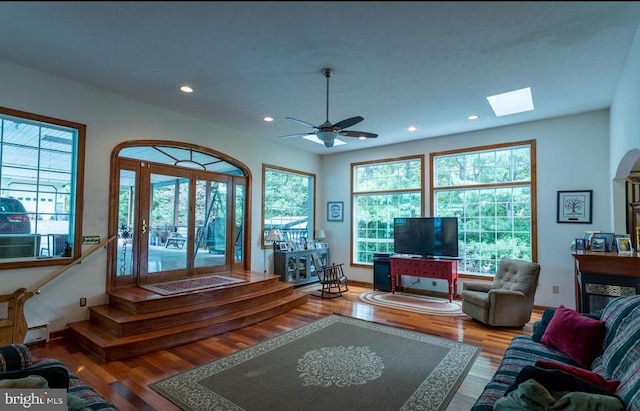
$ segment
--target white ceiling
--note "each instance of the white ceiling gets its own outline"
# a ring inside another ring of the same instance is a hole
[[[0,2],[0,58],[230,127],[243,133],[317,153],[338,152],[537,120],[609,107],[635,33],[640,23],[640,2],[185,2]],[[332,67],[329,120],[333,123],[360,114],[365,120],[350,129],[377,133],[380,137],[366,141],[344,138],[348,144],[329,149],[300,138],[280,140],[281,135],[308,131],[301,125],[285,120],[286,115],[317,125],[325,120],[325,80],[320,71],[324,67]],[[486,96],[531,86],[536,111],[497,118],[492,114]],[[184,96],[177,88],[187,82],[196,92]],[[266,114],[275,117],[273,124],[261,121]],[[466,120],[471,113],[481,116],[477,121]],[[413,134],[406,130],[408,125],[419,127]]]

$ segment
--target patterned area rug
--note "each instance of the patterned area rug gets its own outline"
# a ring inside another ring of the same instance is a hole
[[[376,305],[408,311],[432,315],[449,316],[465,316],[461,309],[461,302],[455,300],[450,303],[447,299],[443,299],[419,295],[396,292],[395,294],[384,292],[374,291],[360,294],[359,299],[364,302]]]
[[[219,287],[237,283],[245,282],[246,280],[219,275],[215,275],[211,276],[205,276],[173,281],[169,282],[146,285],[141,285],[140,287],[161,295],[169,295],[196,290]]]
[[[152,388],[184,410],[277,410],[281,411],[346,410],[444,410],[462,382],[480,351],[478,347],[422,333],[338,315],[332,315],[307,325],[178,375],[150,384]]]

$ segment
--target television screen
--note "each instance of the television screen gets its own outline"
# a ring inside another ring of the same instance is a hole
[[[394,218],[394,252],[400,254],[404,254],[417,255],[427,257],[458,257],[458,217],[423,217],[421,218]]]

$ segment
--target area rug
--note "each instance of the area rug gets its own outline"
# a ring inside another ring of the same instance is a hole
[[[367,303],[385,307],[420,313],[433,315],[448,316],[465,316],[461,308],[461,303],[455,300],[451,302],[446,299],[397,292],[393,293],[373,291],[361,294],[359,297],[360,300]]]
[[[168,295],[197,290],[219,287],[237,283],[245,282],[246,280],[219,275],[214,275],[212,276],[205,276],[160,283],[145,285],[140,285],[140,288],[143,288],[161,295]]]
[[[197,368],[151,384],[152,388],[184,410],[276,410],[280,411],[343,410],[444,410],[462,382],[480,351],[478,347],[418,332],[334,314]]]

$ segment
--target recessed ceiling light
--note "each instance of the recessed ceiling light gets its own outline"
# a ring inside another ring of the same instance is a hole
[[[415,126],[409,126],[407,130],[411,132],[413,132],[417,130],[417,127]]]
[[[475,120],[479,118],[479,116],[474,114],[475,115],[470,115],[468,118],[468,120]]]
[[[185,93],[192,93],[194,91],[193,88],[190,87],[185,85],[180,87],[180,90]]]
[[[487,98],[496,116],[498,117],[507,115],[520,113],[534,110],[530,87],[521,89],[488,97]]]
[[[266,122],[273,122],[274,120],[274,118],[269,116],[266,116],[262,119]]]

